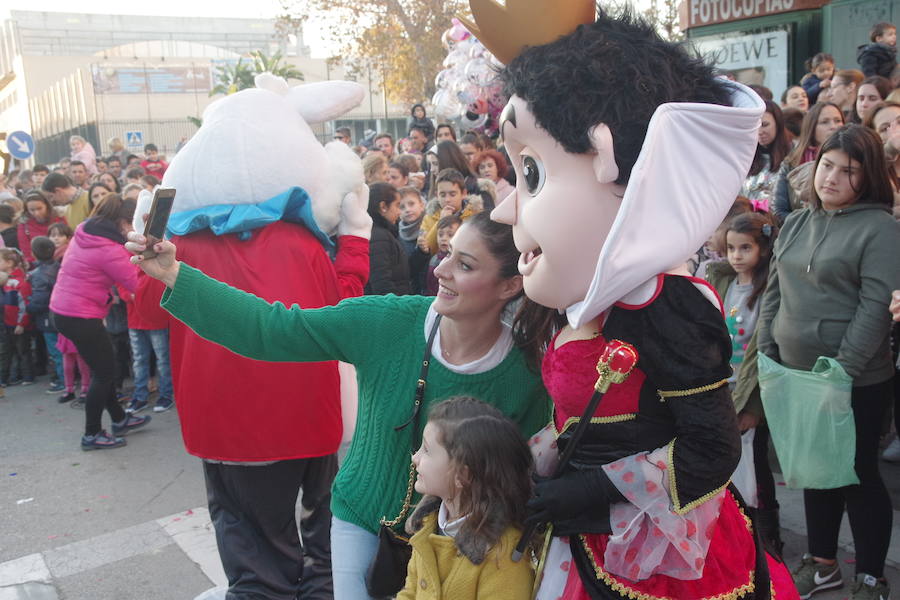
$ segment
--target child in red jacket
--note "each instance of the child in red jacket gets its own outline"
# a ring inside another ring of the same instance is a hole
[[[0,350],[0,385],[18,384],[28,385],[34,383],[34,373],[28,329],[30,329],[30,317],[26,311],[26,298],[31,295],[31,290],[25,274],[25,261],[19,250],[6,248],[0,251],[0,269],[8,275],[7,281],[3,286],[4,334]]]

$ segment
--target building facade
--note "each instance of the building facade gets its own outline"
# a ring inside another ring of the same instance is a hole
[[[118,136],[138,155],[146,143],[155,143],[163,154],[173,155],[177,145],[192,135],[205,108],[219,96],[210,97],[219,67],[231,66],[256,49],[269,54],[281,52],[286,62],[300,69],[306,83],[349,77],[330,61],[312,58],[300,31],[286,38],[277,38],[274,20],[258,19],[162,17],[26,11],[12,11],[0,30],[0,131],[25,130],[35,138],[35,155],[30,162],[54,163],[69,154],[68,137],[80,134],[93,144],[99,155],[107,153],[107,139]],[[406,108],[388,103],[379,84],[356,78],[368,90],[363,104],[341,119],[341,125],[350,124],[360,137],[365,130],[387,130],[399,133],[405,126]],[[323,141],[332,138],[334,123],[314,128]]]

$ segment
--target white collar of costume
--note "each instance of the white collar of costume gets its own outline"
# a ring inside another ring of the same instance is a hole
[[[699,103],[668,103],[659,106],[650,121],[646,138],[634,167],[619,211],[599,256],[593,279],[584,300],[569,307],[566,312],[570,325],[576,328],[590,321],[627,296],[630,304],[640,304],[650,298],[641,298],[644,289],[652,296],[656,275],[675,269],[700,247],[723,220],[738,194],[751,164],[757,146],[758,130],[765,105],[756,93],[740,83],[726,81],[732,89],[732,106]]]

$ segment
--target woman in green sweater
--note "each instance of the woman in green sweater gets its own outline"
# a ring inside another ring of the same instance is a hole
[[[410,480],[410,451],[421,438],[424,418],[416,428],[395,429],[411,419],[414,394],[428,337],[438,320],[421,414],[425,414],[432,403],[453,395],[469,395],[494,405],[515,422],[527,438],[549,422],[551,404],[541,382],[538,368],[519,350],[515,327],[504,324],[500,317],[506,305],[522,294],[522,280],[517,269],[518,255],[509,226],[495,223],[484,213],[469,220],[454,236],[450,255],[434,270],[440,285],[437,297],[400,296],[369,296],[347,299],[332,307],[309,309],[273,304],[204,276],[201,272],[175,260],[175,247],[170,241],[156,244],[157,258],[133,257],[145,272],[168,285],[161,305],[201,336],[251,359],[292,362],[339,360],[356,366],[359,395],[358,415],[352,445],[336,477],[332,495],[332,565],[336,600],[368,599],[364,578],[377,546],[377,532],[382,519],[390,520],[401,513]],[[134,233],[128,246],[134,253],[143,251],[144,237]]]

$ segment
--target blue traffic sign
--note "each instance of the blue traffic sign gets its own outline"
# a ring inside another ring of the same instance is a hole
[[[126,141],[126,146],[130,148],[143,148],[143,136],[141,131],[128,131],[125,133]]]
[[[34,153],[35,147],[33,138],[27,133],[23,131],[16,131],[7,135],[6,141],[9,153],[16,159],[24,160],[28,158]]]

